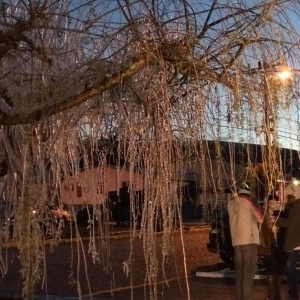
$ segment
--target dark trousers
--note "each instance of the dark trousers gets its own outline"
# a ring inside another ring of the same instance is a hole
[[[287,262],[287,254],[286,252],[281,250],[276,244],[271,244],[270,247],[270,255],[264,257],[266,270],[267,275],[283,275]]]
[[[235,273],[236,295],[236,300],[252,300],[252,294],[253,282],[254,278],[257,268],[257,244],[250,244],[244,245],[234,246],[234,251]]]
[[[287,277],[289,289],[289,300],[298,300],[298,285],[297,287],[298,281],[298,274],[296,268],[297,261],[298,263],[300,259],[300,251],[298,250],[294,250],[290,252],[288,252],[288,258],[286,270],[287,272]]]

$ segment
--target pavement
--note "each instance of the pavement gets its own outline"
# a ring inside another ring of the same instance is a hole
[[[84,237],[79,243],[71,239],[62,239],[58,246],[54,246],[50,240],[46,240],[45,253],[45,267],[44,278],[36,286],[34,300],[56,300],[61,299],[68,300],[83,299],[106,300],[138,300],[143,299],[172,300],[185,300],[234,299],[235,289],[233,272],[226,272],[232,276],[219,276],[215,274],[223,274],[226,268],[217,255],[207,251],[206,247],[209,227],[205,222],[198,222],[192,221],[183,223],[183,231],[175,233],[170,240],[170,253],[165,261],[161,255],[161,246],[165,243],[161,233],[157,232],[157,266],[158,270],[156,279],[157,283],[154,290],[149,288],[148,282],[154,278],[148,278],[144,252],[146,241],[137,237],[133,237],[128,228],[112,228],[109,240],[98,239],[92,242],[88,237]],[[19,253],[14,244],[10,244],[2,253],[3,263],[9,268],[4,277],[0,279],[0,300],[21,299],[22,281],[20,274],[20,263],[18,257]],[[266,299],[266,283],[263,277],[255,281],[254,290],[254,300]],[[151,293],[156,294],[157,298],[150,298]],[[284,284],[284,293],[287,294],[287,288]]]

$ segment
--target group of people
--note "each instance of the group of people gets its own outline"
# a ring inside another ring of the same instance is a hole
[[[289,290],[289,300],[294,300],[298,299],[298,282],[297,263],[300,262],[300,186],[291,179],[285,183],[282,195],[282,199],[275,199],[271,197],[266,204],[265,209],[260,208],[248,189],[240,189],[237,194],[228,204],[229,221],[234,252],[234,256],[236,288],[236,300],[244,300],[253,299],[252,294],[253,282],[257,268],[257,261],[258,251],[265,256],[266,268],[268,283],[268,295],[266,300],[283,300],[282,291],[282,280],[285,271],[286,273]]]

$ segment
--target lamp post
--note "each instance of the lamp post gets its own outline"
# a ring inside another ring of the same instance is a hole
[[[278,67],[277,65],[277,70],[272,69],[266,64],[264,64],[263,77],[263,83],[264,95],[263,99],[264,121],[265,145],[265,173],[267,177],[267,182],[272,185],[268,187],[270,188],[270,191],[264,191],[268,194],[273,187],[272,182],[276,181],[278,173],[277,145],[277,137],[278,139],[277,130],[277,110],[278,100],[273,98],[277,91],[272,89],[272,84],[275,84],[276,88],[281,88],[287,81],[292,76],[292,72],[288,68],[284,66]]]

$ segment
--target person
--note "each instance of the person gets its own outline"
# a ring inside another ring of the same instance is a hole
[[[261,228],[261,245],[258,250],[259,254],[264,256],[264,259],[267,277],[268,289],[268,295],[266,300],[282,300],[282,285],[283,275],[287,259],[286,254],[282,249],[283,247],[284,229],[280,229],[279,231],[273,232],[273,225],[272,221],[274,212],[280,211],[282,215],[287,213],[286,208],[283,212],[281,204],[277,196],[271,194],[268,199],[266,204],[263,222]]]
[[[130,220],[130,197],[129,188],[126,182],[124,182],[123,181],[122,186],[119,190],[119,200],[117,204],[118,214],[118,219],[116,223],[116,226],[124,226],[125,224],[125,222],[129,222]]]
[[[263,217],[257,202],[252,198],[248,189],[240,189],[237,194],[228,204],[229,224],[231,233],[232,243],[234,250],[235,277],[236,291],[236,296],[237,300],[248,300],[252,299],[252,290],[255,273],[257,269],[257,247],[260,243],[259,230],[259,224],[262,224]]]
[[[274,222],[276,227],[282,227],[286,229],[283,246],[283,250],[287,252],[287,264],[286,266],[287,278],[289,289],[289,300],[294,300],[298,299],[298,276],[296,266],[297,262],[300,261],[300,228],[299,224],[300,212],[300,188],[298,184],[293,181],[287,185],[284,191],[285,196],[286,200],[286,206],[289,212],[287,217],[282,217],[280,214],[279,217],[274,216]]]

